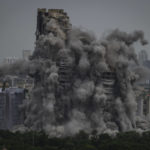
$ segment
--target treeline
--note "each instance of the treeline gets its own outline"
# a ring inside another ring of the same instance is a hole
[[[29,150],[150,150],[150,132],[144,132],[143,134],[139,134],[135,132],[118,133],[115,137],[112,137],[106,134],[97,135],[97,131],[93,131],[91,135],[90,136],[84,132],[82,131],[72,137],[56,138],[48,138],[48,136],[43,132],[30,132],[22,133],[18,132],[14,133],[7,131],[0,130],[0,150]]]

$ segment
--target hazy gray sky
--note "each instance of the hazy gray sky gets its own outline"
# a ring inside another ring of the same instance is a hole
[[[33,50],[34,48],[35,37],[37,8],[61,8],[65,10],[70,18],[72,24],[76,26],[82,26],[90,30],[93,30],[99,38],[105,31],[112,29],[118,28],[128,32],[139,29],[144,31],[146,37],[150,42],[150,0],[0,0],[0,59],[9,56],[14,56],[21,57],[23,49],[29,49]],[[148,51],[150,50],[150,44],[144,48]],[[142,47],[138,47],[139,49]]]

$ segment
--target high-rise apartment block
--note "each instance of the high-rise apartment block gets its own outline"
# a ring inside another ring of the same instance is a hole
[[[24,113],[21,109],[21,104],[23,104],[23,99],[24,101],[25,97],[24,89],[16,88],[9,88],[2,91],[0,93],[0,129],[7,129],[11,130],[14,127],[18,125],[23,124],[24,120]]]

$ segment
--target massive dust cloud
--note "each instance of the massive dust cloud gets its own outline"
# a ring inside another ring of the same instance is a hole
[[[72,135],[82,130],[89,133],[93,130],[96,130],[100,133],[107,133],[112,134],[121,131],[127,131],[136,129],[136,118],[137,104],[133,89],[133,84],[139,76],[129,69],[129,64],[135,62],[137,65],[137,60],[133,44],[138,41],[143,45],[147,44],[142,31],[136,31],[130,34],[123,32],[118,29],[115,30],[101,40],[97,40],[93,33],[78,28],[74,28],[68,32],[67,38],[64,34],[62,30],[56,25],[54,21],[47,22],[47,30],[51,29],[53,25],[57,33],[57,36],[50,32],[49,34],[40,36],[36,43],[36,47],[32,57],[29,74],[35,78],[35,88],[33,89],[32,98],[27,105],[27,109],[26,113],[27,117],[25,124],[32,129],[40,130],[42,129],[51,136],[59,136]],[[112,74],[112,78],[108,79],[110,86],[109,88],[105,87],[104,82],[106,73]]]
[[[34,78],[35,84],[31,94],[31,99],[24,104],[26,115],[25,125],[28,129],[37,130],[43,130],[51,136],[60,136],[73,135],[81,130],[89,133],[96,129],[98,133],[105,133],[114,134],[121,131],[122,132],[132,130],[139,130],[136,125],[137,119],[137,104],[133,88],[134,83],[140,76],[130,69],[130,64],[134,63],[138,66],[138,63],[133,44],[138,41],[143,45],[147,44],[147,42],[144,38],[144,33],[141,31],[135,31],[132,33],[123,32],[118,29],[112,31],[100,40],[97,39],[93,32],[74,27],[65,34],[57,23],[52,19],[46,23],[46,34],[40,35],[36,42],[36,47],[31,59],[26,67],[29,75]],[[148,122],[145,118],[144,130],[148,129]]]

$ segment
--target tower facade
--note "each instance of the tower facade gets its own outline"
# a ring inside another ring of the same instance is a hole
[[[45,35],[51,32],[52,33],[55,35],[58,34],[58,25],[62,32],[59,34],[63,34],[60,36],[67,36],[67,31],[70,30],[71,26],[70,22],[69,21],[69,16],[68,18],[66,11],[65,13],[63,9],[47,9],[49,10],[43,9],[38,9],[37,18],[37,24],[36,35],[36,39],[40,38],[39,37],[39,35]],[[52,25],[49,27],[48,26],[50,23],[50,21]],[[55,23],[52,23],[53,22]]]

